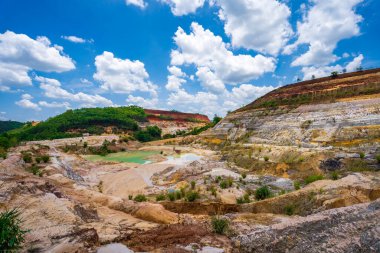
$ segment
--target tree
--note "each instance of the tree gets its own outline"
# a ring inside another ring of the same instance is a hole
[[[312,75],[312,80],[314,80],[316,78],[315,75]]]
[[[331,77],[334,78],[338,77],[338,72],[337,71],[333,71],[332,73],[331,71]]]
[[[212,121],[214,125],[215,125],[221,121],[223,119],[220,117],[216,114],[215,113],[213,120]]]

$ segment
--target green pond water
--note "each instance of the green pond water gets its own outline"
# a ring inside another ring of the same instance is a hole
[[[106,156],[92,155],[90,155],[82,156],[86,159],[93,162],[100,161],[119,162],[132,163],[145,164],[150,162],[148,158],[152,155],[160,154],[160,151],[130,151],[126,152],[112,153]]]

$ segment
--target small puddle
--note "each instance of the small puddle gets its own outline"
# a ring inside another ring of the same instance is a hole
[[[127,151],[129,152],[124,152],[112,153],[105,156],[95,155],[86,155],[82,157],[86,159],[87,160],[95,162],[100,161],[116,162],[127,163],[148,164],[152,163],[149,159],[150,156],[160,154],[160,151]]]

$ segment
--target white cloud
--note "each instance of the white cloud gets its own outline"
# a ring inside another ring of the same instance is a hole
[[[137,96],[129,95],[127,100],[126,101],[127,103],[131,105],[135,105],[148,109],[157,108],[157,105],[159,101],[158,98],[147,99],[142,97]]]
[[[42,107],[53,108],[64,108],[69,109],[70,107],[70,103],[66,102],[59,103],[57,102],[52,102],[50,103],[45,101],[41,101],[37,103],[39,104],[38,105]]]
[[[214,72],[213,72],[207,67],[199,67],[197,73],[196,71],[196,75],[204,88],[208,91],[212,92],[213,93],[223,93],[225,90],[225,86],[223,82],[216,76]]]
[[[72,59],[62,53],[63,48],[56,45],[52,46],[50,40],[46,37],[39,37],[35,40],[23,34],[18,34],[8,31],[0,35],[0,86],[4,89],[9,89],[10,86],[15,85],[31,85],[32,81],[28,74],[29,71],[34,70],[45,72],[57,72],[59,73],[75,69],[74,63]]]
[[[290,10],[286,4],[275,0],[217,0],[217,4],[222,8],[219,12],[219,18],[226,23],[224,27],[226,33],[231,37],[233,47],[242,47],[248,49],[252,49],[264,53],[268,53],[276,56],[287,43],[290,38],[294,33],[288,20],[291,14]]]
[[[199,112],[207,115],[212,118],[214,114],[225,115],[229,111],[237,109],[253,101],[257,98],[276,88],[272,86],[264,86],[262,87],[249,84],[242,84],[241,86],[235,87],[230,91],[225,90],[222,94],[216,94],[209,92],[198,92],[194,94],[189,93],[183,89],[177,91],[170,94],[167,102],[170,107],[184,111],[195,112]]]
[[[114,57],[113,53],[109,52],[105,52],[101,55],[98,55],[95,60],[95,65],[97,70],[93,77],[96,80],[100,81],[102,84],[101,88],[107,91],[111,91],[117,93],[131,93],[137,91],[149,92],[156,95],[157,86],[152,83],[148,80],[149,76],[145,68],[144,63],[137,60],[133,61],[126,59],[125,60]]]
[[[147,3],[144,2],[144,0],[126,0],[126,4],[129,5],[134,5],[141,8],[141,9],[145,9],[143,8],[147,7]]]
[[[191,13],[195,13],[197,9],[203,6],[205,2],[205,0],[160,0],[163,2],[169,5],[173,14],[177,16],[179,16],[186,15]]]
[[[364,61],[364,57],[361,53],[360,55],[354,58],[352,62],[349,63],[346,67],[347,72],[352,72],[357,71],[358,68],[361,67],[362,63],[363,59]]]
[[[168,81],[165,87],[167,90],[172,91],[176,91],[180,89],[182,85],[182,84],[186,83],[186,79],[183,78],[186,77],[186,74],[179,68],[175,66],[171,66],[167,68],[170,74],[168,77]]]
[[[32,101],[30,100],[34,98],[32,96],[28,94],[23,94],[21,100],[20,100],[14,103],[17,105],[24,108],[28,109],[32,109],[38,111],[39,111],[42,109],[38,106],[39,105],[32,102]]]
[[[208,68],[209,71],[214,73],[215,77],[222,81],[223,83],[234,84],[248,81],[259,77],[265,73],[274,71],[276,62],[274,58],[260,55],[253,57],[250,55],[242,55],[244,54],[235,55],[230,51],[228,49],[229,45],[225,44],[220,36],[215,36],[210,30],[206,30],[200,25],[196,23],[192,23],[191,28],[191,33],[187,34],[180,26],[174,36],[174,40],[178,48],[171,53],[171,64],[176,66],[194,64],[198,69],[203,67]]]
[[[364,0],[348,0],[344,1],[338,0],[311,0],[312,6],[303,18],[302,22],[297,22],[297,32],[298,38],[295,43],[286,47],[283,53],[290,54],[300,45],[305,44],[309,45],[308,51],[293,61],[292,66],[311,66],[309,65],[320,66],[327,65],[339,59],[334,53],[338,41],[360,35],[360,29],[358,25],[362,20],[363,18],[354,12],[354,7]]]
[[[93,40],[92,39],[88,40],[75,36],[62,36],[60,37],[71,42],[76,43],[82,43],[80,44],[87,43],[93,43]]]
[[[82,92],[76,93],[71,93],[61,87],[61,83],[57,80],[48,78],[40,77],[36,77],[36,81],[40,81],[40,88],[44,91],[44,95],[47,97],[57,99],[67,100],[80,103],[83,105],[90,107],[101,106],[112,106],[114,105],[112,101],[103,97],[99,95],[92,95],[86,94]]]
[[[344,67],[340,65],[331,66],[313,67],[315,66],[309,67],[304,67],[303,66],[302,71],[304,75],[304,80],[308,80],[312,79],[313,75],[316,78],[328,76],[330,76],[332,72],[342,72],[345,68],[347,72],[352,72],[357,70],[357,68],[361,66],[362,61],[365,57],[361,54],[355,58]]]

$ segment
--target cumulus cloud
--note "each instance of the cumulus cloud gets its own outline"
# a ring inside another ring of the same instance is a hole
[[[295,43],[286,47],[283,53],[290,54],[300,45],[305,44],[309,46],[308,51],[297,58],[292,62],[292,66],[322,66],[327,65],[339,59],[334,53],[338,41],[360,35],[360,29],[358,25],[363,19],[360,15],[356,14],[354,10],[355,7],[364,0],[349,0],[345,1],[337,0],[311,0],[312,5],[303,18],[302,22],[297,22],[297,32],[298,38]]]
[[[177,16],[187,15],[188,14],[196,12],[196,10],[204,5],[205,1],[206,0],[160,0],[163,2],[169,5],[173,14]]]
[[[93,43],[93,40],[92,39],[88,40],[75,36],[62,36],[60,37],[68,41],[75,43],[81,43],[79,44],[88,43]]]
[[[144,63],[137,60],[133,61],[126,59],[125,60],[114,57],[113,53],[109,52],[105,52],[101,55],[98,55],[95,60],[96,72],[93,76],[95,80],[99,80],[102,84],[101,88],[107,91],[111,91],[117,93],[131,93],[135,91],[149,92],[152,94],[156,94],[157,86],[152,83],[148,80],[149,76],[145,68]]]
[[[50,98],[66,100],[80,103],[84,106],[90,107],[103,106],[112,106],[114,105],[112,101],[101,96],[97,94],[93,95],[86,94],[82,92],[77,93],[73,93],[69,92],[61,87],[61,83],[55,79],[46,78],[37,76],[35,80],[40,82],[40,87],[44,92],[44,96]]]
[[[216,3],[220,6],[219,17],[221,20],[225,22],[224,28],[226,33],[231,37],[232,45],[235,47],[242,47],[248,49],[252,49],[264,53],[268,53],[276,56],[287,43],[290,38],[294,33],[288,20],[291,12],[286,4],[276,0],[216,0]]]
[[[183,79],[187,76],[186,75],[179,67],[175,66],[171,66],[167,68],[170,74],[168,77],[168,81],[165,87],[167,90],[172,91],[177,91],[181,88],[182,84],[186,83],[186,79]]]
[[[23,94],[21,100],[15,102],[15,104],[21,107],[28,109],[37,110],[35,111],[40,111],[41,109],[37,104],[31,101],[34,98],[29,94]]]
[[[59,103],[57,102],[52,102],[50,103],[45,101],[41,101],[37,103],[39,104],[38,105],[42,107],[51,108],[64,108],[69,109],[70,107],[70,103],[66,102]]]
[[[149,99],[138,96],[129,95],[126,101],[129,105],[135,105],[148,109],[157,108],[157,105],[159,101],[158,98],[153,98]]]
[[[63,48],[56,45],[52,46],[50,40],[46,37],[39,37],[35,40],[24,34],[17,34],[11,31],[7,31],[0,35],[0,86],[7,87],[14,85],[32,85],[32,81],[28,74],[29,71],[34,70],[45,72],[57,72],[59,73],[75,69],[74,61],[69,57],[63,54]]]
[[[314,77],[316,78],[323,77],[331,75],[332,72],[341,72],[345,69],[347,72],[351,72],[356,71],[358,67],[360,67],[364,57],[361,53],[360,55],[356,57],[344,67],[345,66],[338,65],[340,64],[333,66],[325,66],[317,67],[313,66],[309,67],[304,67],[303,66],[302,71],[304,75],[304,80],[309,80],[313,78]]]
[[[126,4],[129,5],[133,5],[138,7],[142,9],[145,9],[143,8],[147,7],[147,3],[144,2],[144,0],[126,0]]]
[[[235,55],[228,49],[228,45],[224,42],[220,36],[215,36],[210,30],[206,30],[200,25],[192,22],[190,34],[187,34],[180,26],[175,34],[174,39],[178,49],[171,51],[171,64],[175,66],[188,65],[193,64],[200,70],[210,72],[214,74],[213,76],[224,83],[231,84],[235,84],[245,82],[259,77],[265,73],[274,71],[276,66],[276,62],[274,58],[261,55],[257,55],[254,57],[250,55],[245,55],[241,54]]]

